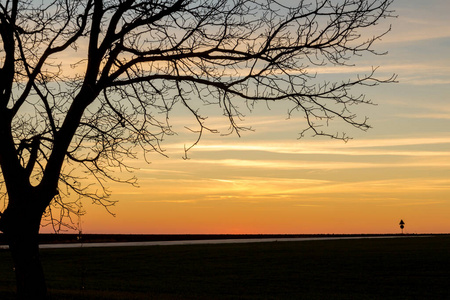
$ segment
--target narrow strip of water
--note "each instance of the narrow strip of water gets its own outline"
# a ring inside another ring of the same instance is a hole
[[[168,241],[128,242],[116,242],[94,243],[75,243],[53,244],[41,244],[39,248],[43,249],[73,248],[96,247],[114,247],[137,246],[156,246],[179,245],[217,244],[257,243],[266,242],[277,242],[300,241],[330,240],[358,239],[379,238],[392,238],[411,237],[409,236],[403,236],[397,235],[395,236],[362,236],[340,237],[315,237],[293,238],[270,238],[248,239],[225,239],[203,240],[190,240]],[[0,245],[0,249],[8,249],[8,245]]]

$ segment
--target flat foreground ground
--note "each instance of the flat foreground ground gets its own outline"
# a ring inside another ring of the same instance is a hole
[[[450,236],[433,236],[427,237],[386,238],[345,240],[319,240],[315,241],[201,245],[59,249],[43,249],[41,254],[51,299],[450,299]],[[9,251],[0,250],[0,299],[14,299],[14,277]]]

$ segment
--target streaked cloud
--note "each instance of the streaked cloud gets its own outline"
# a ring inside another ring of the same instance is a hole
[[[450,144],[450,137],[423,137],[419,138],[409,138],[353,140],[347,143],[335,141],[331,143],[328,141],[320,142],[303,140],[297,143],[291,141],[269,142],[260,141],[245,143],[226,143],[214,144],[206,142],[196,146],[193,151],[205,152],[230,151],[260,151],[284,154],[320,154],[343,155],[365,156],[372,155],[407,156],[450,156],[450,151],[439,151],[435,150],[431,151],[402,149],[400,150],[386,149],[394,147],[403,147],[423,145],[429,145]],[[178,147],[174,145],[171,147]]]
[[[397,114],[398,116],[406,118],[421,119],[441,119],[445,120],[450,119],[450,112],[448,113],[413,113]],[[450,85],[450,80],[449,83]]]
[[[195,203],[198,201],[194,200],[137,200],[136,203],[168,203],[181,204],[185,203],[189,204],[191,203]]]
[[[392,32],[383,38],[383,42],[396,43],[401,43],[450,37],[450,25],[446,17],[447,13],[450,9],[450,3],[446,0],[434,0],[430,1],[414,0],[399,0],[394,2],[395,13],[399,16],[395,19],[387,19],[384,23],[388,22],[393,24],[393,28]]]
[[[446,202],[442,201],[425,201],[423,202],[412,202],[390,203],[380,205],[382,206],[391,207],[395,207],[412,206],[425,206],[437,204],[442,204]]]
[[[257,160],[235,159],[225,159],[207,160],[203,159],[201,160],[193,160],[195,164],[212,165],[219,165],[231,167],[248,168],[275,169],[281,170],[282,169],[286,170],[290,169],[307,170],[327,170],[360,169],[387,168],[400,168],[423,167],[433,167],[437,168],[450,167],[450,160],[425,161],[390,163],[368,162],[332,162],[285,160]]]

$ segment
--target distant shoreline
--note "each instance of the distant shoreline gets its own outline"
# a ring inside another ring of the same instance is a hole
[[[244,239],[248,240],[255,239],[285,239],[312,238],[316,239],[325,238],[341,238],[377,237],[420,236],[438,236],[449,235],[444,233],[435,234],[84,234],[80,235],[76,234],[63,234],[40,234],[40,244],[55,244],[78,243],[115,243],[138,242],[160,242],[181,241],[224,240],[233,240]],[[5,236],[0,233],[0,245],[6,245],[7,243]]]

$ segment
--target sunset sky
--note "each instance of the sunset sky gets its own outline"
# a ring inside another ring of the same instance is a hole
[[[247,112],[244,124],[255,130],[244,132],[241,137],[207,134],[189,153],[189,160],[182,160],[184,146],[190,146],[197,138],[183,129],[184,125],[192,123],[192,119],[176,110],[170,119],[179,135],[167,138],[163,146],[169,159],[156,153],[149,157],[151,165],[139,160],[128,163],[139,168],[135,173],[140,187],[110,183],[111,199],[119,202],[111,209],[115,218],[102,207],[92,205],[87,201],[82,204],[87,212],[81,219],[84,233],[269,233],[398,233],[400,219],[404,220],[406,233],[433,233],[450,232],[450,25],[448,18],[450,4],[449,0],[395,0],[393,6],[398,18],[383,21],[380,25],[384,28],[392,23],[392,31],[374,46],[376,50],[390,52],[384,56],[367,55],[356,60],[355,68],[326,68],[329,79],[347,77],[349,72],[366,73],[378,65],[378,76],[387,78],[394,73],[398,75],[398,83],[365,88],[360,90],[375,102],[377,106],[359,106],[352,109],[362,117],[367,116],[373,128],[365,132],[331,123],[333,131],[346,131],[353,139],[346,143],[322,137],[308,137],[297,139],[304,120],[299,117],[287,120],[285,107],[258,108],[251,114]],[[208,122],[226,130],[226,120],[219,115],[211,115]],[[51,227],[45,227],[41,232],[51,232]]]

